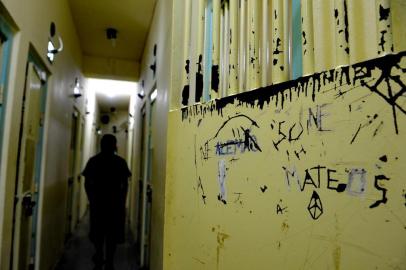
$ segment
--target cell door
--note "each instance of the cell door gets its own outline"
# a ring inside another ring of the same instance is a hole
[[[72,115],[71,124],[71,136],[69,156],[68,169],[69,175],[67,181],[67,200],[66,217],[66,221],[65,240],[68,240],[73,231],[76,224],[76,210],[75,197],[77,190],[77,179],[76,175],[77,159],[78,138],[79,116],[79,112],[75,109]]]
[[[84,129],[84,121],[82,117],[79,117],[79,124],[77,128],[77,138],[75,156],[76,156],[75,161],[76,161],[75,166],[75,179],[76,179],[75,183],[76,183],[74,191],[75,191],[74,201],[75,205],[75,213],[74,211],[75,224],[78,224],[82,216],[81,209],[82,188],[83,184],[82,183],[83,178],[81,175],[83,152],[83,143],[84,137],[83,139]]]
[[[138,200],[137,207],[138,205],[137,214],[137,239],[139,246],[139,250],[141,251],[143,245],[142,240],[143,242],[142,233],[143,211],[143,200],[144,202],[143,193],[143,187],[145,160],[145,148],[146,142],[145,138],[146,138],[145,134],[147,125],[146,116],[146,105],[141,110],[141,130],[140,147],[140,151],[139,155],[140,159],[139,169],[140,173],[139,178],[138,184],[139,182],[138,191]]]
[[[19,158],[16,197],[16,210],[15,219],[13,257],[13,270],[25,270],[34,268],[35,258],[35,232],[32,228],[36,228],[36,220],[33,220],[33,216],[37,202],[39,185],[39,175],[41,160],[41,129],[42,125],[41,112],[42,85],[39,73],[31,62],[27,68],[26,87],[24,92],[19,150]]]
[[[143,130],[144,138],[143,145],[146,149],[143,154],[144,161],[142,161],[143,178],[142,185],[142,206],[141,233],[140,266],[148,270],[150,265],[151,243],[151,221],[152,213],[153,193],[152,182],[154,175],[152,170],[153,156],[153,148],[154,144],[153,139],[153,119],[156,119],[157,115],[156,116],[155,98],[152,98],[153,94],[151,94],[148,100],[147,112],[143,119]],[[156,90],[152,92],[156,95]]]

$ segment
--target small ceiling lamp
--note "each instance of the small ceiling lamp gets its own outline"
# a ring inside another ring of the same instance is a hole
[[[106,33],[107,39],[111,41],[112,47],[115,47],[116,46],[117,34],[118,33],[117,29],[110,27],[106,29]]]

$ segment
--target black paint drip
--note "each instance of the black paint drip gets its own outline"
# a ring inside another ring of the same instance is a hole
[[[223,108],[231,104],[236,106],[257,107],[262,110],[265,104],[269,105],[271,101],[276,105],[274,106],[283,108],[286,101],[293,102],[301,96],[310,97],[314,102],[320,91],[321,87],[326,85],[330,82],[338,81],[335,91],[339,92],[342,86],[348,86],[352,85],[355,87],[362,86],[366,87],[373,93],[385,100],[392,109],[395,130],[398,134],[397,113],[400,112],[406,115],[406,109],[404,105],[400,105],[398,100],[406,94],[406,87],[404,82],[400,79],[399,72],[406,72],[406,68],[400,68],[401,59],[406,56],[406,51],[400,53],[386,56],[370,60],[350,66],[347,66],[299,78],[295,80],[289,81],[226,97],[212,101],[207,103],[194,105],[189,107],[182,108],[182,121],[190,117],[211,115],[217,111],[218,115],[223,115]],[[372,78],[372,70],[378,70],[379,78]],[[381,84],[385,84],[385,88],[382,88]],[[374,83],[367,83],[372,80]]]
[[[379,19],[380,21],[387,20],[389,17],[390,12],[390,8],[386,8],[386,10],[381,4],[379,7],[379,13],[380,17]]]
[[[344,0],[344,29],[345,39],[347,47],[346,46],[345,50],[348,55],[350,53],[349,44],[349,36],[348,17],[347,0]]]
[[[377,45],[381,46],[382,53],[384,50],[385,52],[385,45],[386,41],[385,39],[385,35],[387,32],[387,30],[383,30],[379,33],[381,33],[380,43]]]
[[[386,155],[382,156],[378,159],[381,161],[386,163],[388,160]]]
[[[186,63],[185,68],[186,74],[189,74],[189,72],[190,60],[186,60]]]
[[[185,85],[182,91],[182,105],[187,106],[188,104],[190,92],[189,87],[189,85]]]
[[[302,31],[302,35],[304,40],[303,41],[303,45],[306,45],[307,43],[306,35],[305,31]]]
[[[197,63],[198,69],[198,70],[196,74],[196,89],[195,102],[200,102],[203,94],[203,83],[202,64],[202,55],[199,55],[199,62]]]
[[[279,54],[283,52],[282,50],[279,50],[279,48],[281,45],[281,39],[278,37],[276,41],[276,48],[273,52],[274,56],[275,55]]]
[[[218,65],[214,65],[212,66],[212,70],[211,88],[212,90],[218,93],[219,87],[219,67]]]

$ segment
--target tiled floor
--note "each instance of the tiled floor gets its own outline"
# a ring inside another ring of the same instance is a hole
[[[93,265],[91,258],[94,253],[94,248],[87,236],[88,232],[88,218],[84,218],[84,222],[79,225],[77,230],[67,244],[64,252],[55,270],[93,270]],[[138,270],[136,262],[136,257],[135,244],[129,239],[123,244],[118,246],[115,258],[115,270]]]

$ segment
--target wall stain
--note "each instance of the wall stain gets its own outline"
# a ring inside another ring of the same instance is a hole
[[[333,254],[335,269],[336,270],[340,270],[341,251],[341,247],[337,245],[334,249]]]
[[[207,264],[205,262],[197,258],[193,257],[192,258],[201,264],[203,265]]]
[[[220,251],[225,248],[224,247],[225,240],[226,240],[231,237],[230,236],[224,233],[218,232],[217,235],[217,269],[221,269],[219,268],[220,256]]]
[[[284,221],[283,222],[281,226],[281,228],[282,232],[287,233],[287,232],[289,229],[290,228],[286,220]]]

